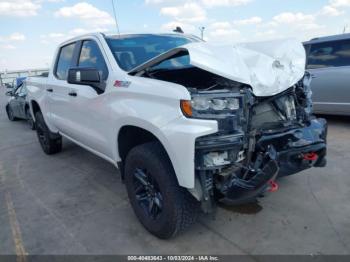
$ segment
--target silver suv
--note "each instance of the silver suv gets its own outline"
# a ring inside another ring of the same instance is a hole
[[[350,115],[350,34],[339,35],[317,38],[316,38],[304,43],[307,54],[307,69],[311,74],[313,78],[311,86],[313,93],[313,98],[314,112],[335,115]]]

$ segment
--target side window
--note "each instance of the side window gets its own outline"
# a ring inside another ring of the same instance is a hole
[[[59,54],[58,61],[57,61],[55,74],[58,79],[63,80],[67,80],[68,70],[70,68],[74,50],[75,44],[76,43],[72,43],[61,48]]]
[[[308,64],[307,69],[311,69],[331,67],[350,66],[350,40],[343,40],[339,41],[329,42],[317,44],[310,45],[312,46],[308,55]]]
[[[78,64],[78,67],[92,68],[96,68],[98,70],[102,73],[102,77],[105,81],[106,80],[108,76],[108,70],[103,56],[101,52],[99,47],[95,41],[89,40],[85,40],[87,41],[83,41]]]

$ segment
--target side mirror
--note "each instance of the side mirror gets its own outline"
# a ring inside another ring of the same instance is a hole
[[[8,91],[4,94],[7,96],[13,96],[13,92],[12,91]]]
[[[87,85],[92,87],[97,93],[98,94],[102,94],[105,89],[106,85],[104,81],[102,79],[101,73],[95,68],[70,68],[68,71],[68,75],[67,82],[71,84],[83,85]]]
[[[84,85],[97,86],[101,83],[101,79],[99,71],[95,68],[71,68],[70,70],[69,68],[67,82],[71,84]]]

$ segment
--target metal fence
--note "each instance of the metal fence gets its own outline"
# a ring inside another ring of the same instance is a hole
[[[21,77],[36,76],[40,75],[49,71],[49,69],[33,69],[29,70],[25,70],[9,71],[0,72],[0,86],[4,86],[8,84],[13,85],[13,84],[16,79],[16,78]]]

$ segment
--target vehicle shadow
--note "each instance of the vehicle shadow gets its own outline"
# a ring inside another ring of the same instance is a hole
[[[219,207],[227,211],[235,213],[251,215],[259,213],[263,208],[259,203],[259,201],[255,201],[250,203],[245,204],[232,206],[219,203],[218,206]]]

